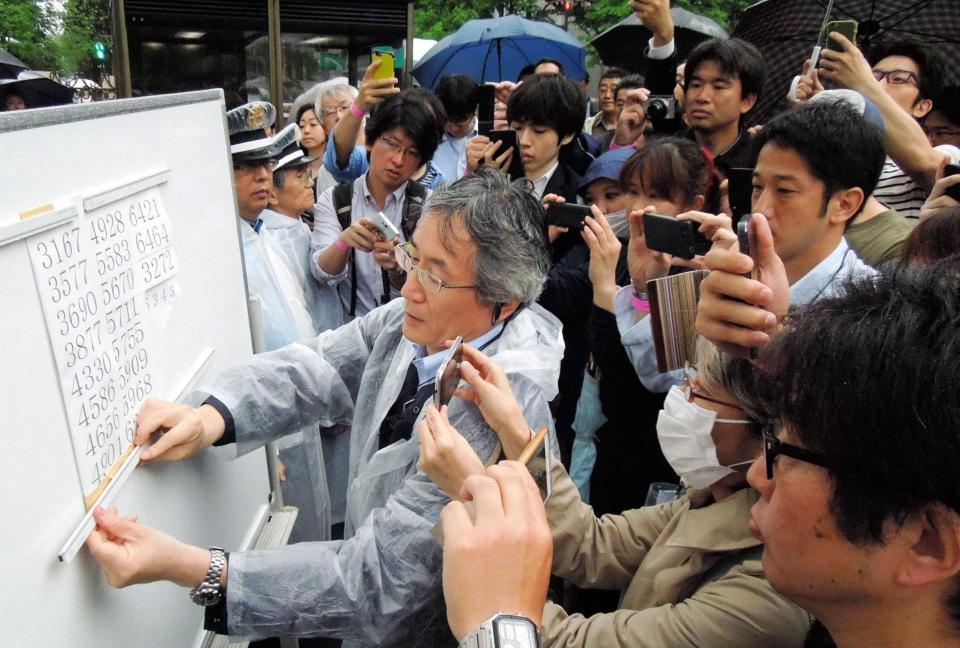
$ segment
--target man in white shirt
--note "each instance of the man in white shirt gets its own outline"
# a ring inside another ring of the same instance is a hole
[[[479,96],[477,83],[467,75],[458,74],[442,76],[436,90],[436,95],[443,105],[447,115],[447,120],[444,126],[444,135],[433,157],[433,162],[440,170],[449,183],[463,176],[466,171],[466,146],[469,139],[477,135],[477,123],[476,118]]]
[[[786,270],[791,304],[803,304],[834,294],[846,278],[874,272],[849,248],[843,236],[845,229],[861,210],[875,187],[884,159],[883,144],[879,130],[847,105],[819,103],[806,105],[780,115],[765,126],[758,136],[759,156],[754,173],[753,212],[763,214],[771,232],[773,247]],[[615,305],[622,342],[642,382],[650,391],[666,391],[683,377],[674,373],[658,374],[648,313],[634,309],[634,293],[641,304],[645,299],[646,280],[657,278],[646,276],[645,269],[649,264],[639,257],[631,266],[633,286],[622,289],[616,296]]]

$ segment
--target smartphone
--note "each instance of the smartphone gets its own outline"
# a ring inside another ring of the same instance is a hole
[[[461,379],[460,366],[462,359],[462,346],[463,340],[462,336],[458,336],[448,350],[436,374],[434,400],[435,406],[439,409],[450,402]]]
[[[954,184],[946,189],[945,194],[955,200],[960,201],[960,184]],[[944,172],[944,177],[960,175],[960,166],[951,164],[945,167]]]
[[[400,233],[396,226],[380,211],[371,218],[374,225],[374,231],[381,236],[383,241],[391,241],[395,237],[399,237]]]
[[[828,23],[825,32],[828,34],[832,32],[837,32],[843,35],[856,46],[856,40],[858,28],[858,22],[855,20],[837,20]],[[844,51],[839,43],[828,36],[825,48],[835,51]]]
[[[682,221],[670,216],[648,213],[643,217],[645,242],[648,249],[666,253],[685,259],[692,259],[696,256],[705,254],[711,248],[711,241],[698,231],[699,223],[692,221]]]
[[[526,466],[530,474],[540,491],[543,501],[547,501],[552,493],[552,483],[551,472],[553,461],[555,461],[553,445],[549,432],[545,438],[543,443],[538,451],[531,457]]]
[[[488,84],[480,84],[479,89],[478,114],[478,134],[488,136],[493,129],[495,109],[495,94],[496,90],[495,86]]]
[[[381,66],[374,72],[373,79],[387,79],[395,77],[395,56],[391,48],[385,47],[372,49],[372,61],[381,61]]]
[[[493,156],[495,158],[505,153],[511,146],[514,150],[507,173],[513,180],[525,176],[525,170],[519,148],[517,138],[517,133],[512,129],[506,129],[504,130],[491,130],[488,136],[491,141],[497,141],[502,142],[501,146],[497,149]]]
[[[728,198],[732,213],[732,221],[736,225],[743,216],[752,212],[753,168],[730,168],[727,173],[728,185]]]
[[[592,214],[590,206],[568,203],[550,203],[546,211],[548,224],[551,225],[564,227],[574,230],[581,230],[585,227],[584,218]]]

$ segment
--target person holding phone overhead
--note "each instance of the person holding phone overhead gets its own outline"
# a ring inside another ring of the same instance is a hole
[[[149,400],[139,415],[136,443],[143,444],[156,429],[167,431],[141,454],[143,461],[178,460],[197,454],[213,444],[230,446],[244,454],[287,432],[291,427],[311,423],[350,425],[351,463],[345,540],[296,544],[273,550],[231,553],[224,564],[223,551],[190,546],[113,511],[96,511],[98,528],[87,545],[115,586],[165,579],[195,588],[213,571],[221,574],[214,589],[201,603],[208,606],[206,627],[235,636],[322,636],[346,639],[346,646],[433,647],[452,643],[441,602],[441,551],[430,533],[449,498],[416,467],[418,442],[411,434],[435,388],[433,380],[445,354],[445,344],[459,335],[505,365],[526,421],[537,428],[553,426],[547,401],[554,396],[561,352],[559,322],[535,304],[549,265],[543,242],[543,212],[537,200],[496,173],[479,172],[439,190],[429,199],[410,244],[396,250],[399,264],[407,271],[402,297],[334,330],[253,358],[224,372],[199,390],[200,408]],[[475,403],[454,397],[445,411],[477,456],[490,457],[498,440]]]
[[[748,361],[725,356],[706,340],[698,341],[695,376],[671,390],[657,420],[657,434],[663,451],[689,488],[673,502],[598,517],[580,497],[561,463],[553,462],[553,492],[544,505],[554,543],[552,572],[580,586],[621,590],[623,599],[615,612],[595,615],[568,614],[561,606],[548,601],[540,618],[542,647],[673,647],[740,646],[783,648],[802,646],[811,620],[807,613],[771,588],[759,563],[763,547],[749,532],[750,508],[759,497],[746,483],[746,471],[762,449],[761,432],[766,421],[754,393],[752,365]],[[501,366],[474,348],[464,347],[463,377],[467,384],[459,396],[477,404],[488,424],[498,433],[506,459],[516,459],[530,438],[530,427],[512,393],[510,384]],[[461,496],[463,483],[469,476],[484,474],[484,464],[443,412],[428,405],[426,419],[419,424],[421,468],[455,500]]]

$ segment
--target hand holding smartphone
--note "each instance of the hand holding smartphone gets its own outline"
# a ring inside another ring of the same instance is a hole
[[[581,230],[585,227],[584,218],[592,214],[590,206],[568,203],[550,203],[546,211],[548,225],[551,225],[568,228],[572,230]]]
[[[381,63],[380,67],[374,72],[373,79],[389,79],[395,77],[395,56],[391,47],[375,47],[372,51],[372,60],[375,61],[379,60]]]
[[[836,32],[841,34],[856,46],[856,40],[858,28],[858,22],[855,20],[838,20],[836,21],[831,21],[827,26],[825,31],[828,35],[826,44],[826,48],[838,52],[842,52],[843,48],[840,43],[829,37],[830,32]]]
[[[371,219],[373,223],[373,231],[379,235],[383,241],[391,241],[396,237],[400,237],[400,232],[397,228],[382,212],[377,212]]]
[[[463,336],[458,336],[448,350],[436,374],[434,399],[434,403],[438,410],[444,405],[449,404],[461,379],[460,365],[462,361],[463,346]]]
[[[509,148],[514,148],[509,167],[506,171],[512,179],[517,179],[525,175],[525,170],[518,143],[516,130],[510,129],[505,130],[494,130],[490,131],[489,136],[491,142],[500,142],[500,146],[496,151],[494,155],[499,156],[505,153]]]
[[[674,217],[652,213],[644,214],[643,221],[645,242],[648,249],[666,253],[684,259],[692,259],[696,256],[705,254],[710,248],[712,242],[699,232],[699,223],[691,220],[679,220]]]

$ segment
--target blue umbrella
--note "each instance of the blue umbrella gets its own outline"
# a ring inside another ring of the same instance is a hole
[[[427,52],[413,68],[412,74],[424,86],[434,89],[442,76],[452,74],[466,74],[479,83],[491,81],[515,80],[523,67],[545,58],[555,59],[562,63],[568,76],[575,79],[585,78],[585,46],[562,29],[550,23],[533,21],[510,15],[498,18],[470,20],[454,33],[442,39]]]

